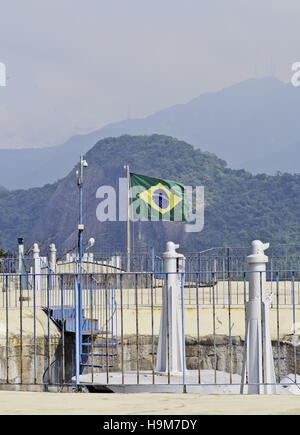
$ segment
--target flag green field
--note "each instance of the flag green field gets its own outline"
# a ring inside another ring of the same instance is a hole
[[[182,222],[187,220],[188,212],[188,204],[186,198],[184,185],[178,182],[150,177],[133,173],[130,173],[130,181],[132,190],[133,204],[133,214],[135,219],[148,220],[158,220]]]

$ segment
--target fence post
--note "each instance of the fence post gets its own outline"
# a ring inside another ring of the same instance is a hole
[[[37,243],[34,243],[33,248],[33,259],[34,265],[35,285],[35,290],[37,291],[41,290],[41,270],[40,251]]]
[[[80,308],[80,285],[78,279],[78,274],[74,274],[74,279],[75,303],[75,366],[76,386],[78,387],[80,383],[79,376],[80,376],[81,364],[81,339],[80,335],[81,333],[80,326],[80,319],[81,315]]]
[[[18,273],[21,274],[23,273],[23,266],[24,248],[24,239],[22,238],[18,238]]]
[[[53,289],[58,288],[57,283],[56,275],[56,254],[57,252],[56,247],[54,243],[53,243],[49,245],[49,263],[50,283],[50,288]]]
[[[27,276],[25,264],[24,259],[24,239],[22,238],[18,238],[18,273],[22,276],[20,280],[20,286],[21,284],[23,290],[28,288],[28,276]]]
[[[164,263],[164,271],[166,274],[165,284],[163,290],[163,302],[159,337],[157,354],[156,371],[160,373],[182,373],[185,366],[183,347],[184,346],[182,334],[182,319],[179,310],[179,299],[181,291],[181,275],[183,276],[185,257],[175,251],[180,247],[172,242],[167,242],[166,251],[163,255]],[[169,339],[169,355],[168,352],[168,337]],[[168,368],[168,359],[170,366]]]
[[[56,254],[57,252],[56,247],[54,243],[53,243],[49,245],[49,265],[51,272],[56,273]]]
[[[274,365],[269,324],[270,296],[266,294],[266,265],[269,258],[263,253],[269,247],[269,243],[265,244],[258,240],[252,242],[251,254],[247,258],[247,262],[249,266],[249,300],[246,304],[247,345],[243,363],[243,373],[246,374],[245,368],[248,367],[248,394],[276,394]],[[245,375],[242,381],[242,393],[245,382]]]

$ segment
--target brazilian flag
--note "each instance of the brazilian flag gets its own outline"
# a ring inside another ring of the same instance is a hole
[[[185,197],[185,189],[183,184],[169,180],[154,178],[143,175],[139,175],[134,173],[130,173],[130,179],[133,202],[134,218],[142,220],[187,221],[188,209]]]

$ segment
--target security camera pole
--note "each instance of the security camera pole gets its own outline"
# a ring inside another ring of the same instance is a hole
[[[82,259],[83,251],[82,244],[83,246],[82,239],[84,227],[82,220],[83,220],[83,195],[82,191],[83,183],[83,168],[88,166],[88,164],[81,156],[80,159],[80,173],[78,170],[76,171],[77,179],[77,184],[79,188],[79,215],[78,236],[78,247],[79,263],[81,263]]]
[[[75,277],[75,321],[76,325],[75,330],[75,336],[76,366],[76,381],[77,387],[79,384],[79,377],[81,373],[81,366],[82,344],[82,285],[80,275]],[[82,193],[83,181],[83,168],[88,166],[87,162],[80,156],[80,171],[76,170],[77,180],[77,184],[79,188],[79,213],[78,236],[78,244],[79,266],[79,273],[81,273],[81,266],[83,251],[83,243],[82,239],[84,227],[82,220],[83,220],[83,197]]]

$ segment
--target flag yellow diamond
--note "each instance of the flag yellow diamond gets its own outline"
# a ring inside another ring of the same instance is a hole
[[[159,183],[156,185],[151,187],[143,192],[139,194],[139,199],[140,198],[153,208],[158,211],[162,214],[164,214],[172,210],[178,203],[182,201],[181,197],[174,193],[161,183]]]

